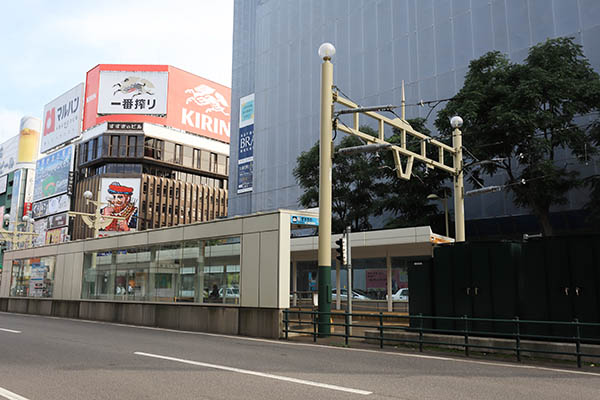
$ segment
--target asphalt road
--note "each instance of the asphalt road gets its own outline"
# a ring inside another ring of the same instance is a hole
[[[600,373],[570,369],[561,369],[417,354],[335,347],[176,331],[45,317],[0,313],[0,398],[19,400],[88,399],[293,399],[303,400],[330,399],[562,399],[600,399]]]

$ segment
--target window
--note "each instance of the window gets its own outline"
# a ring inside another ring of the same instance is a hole
[[[100,156],[98,153],[98,139],[100,138],[94,138],[92,141],[92,147],[91,151],[92,155],[91,154],[90,160],[96,159],[100,157]]]
[[[112,157],[118,157],[119,141],[119,136],[117,135],[111,135],[110,137],[109,150],[109,156]]]
[[[193,149],[193,166],[196,168],[200,169],[201,167],[201,150],[197,149]]]
[[[13,262],[10,296],[29,297],[44,297],[49,298],[53,297],[54,272],[56,260],[55,255],[46,257],[15,260]]]
[[[137,138],[136,136],[128,136],[127,141],[128,139],[127,148],[127,157],[134,157],[136,156]]]
[[[210,153],[205,151],[201,151],[200,167],[199,165],[199,167],[201,170],[208,171],[210,170]]]
[[[217,166],[217,154],[215,153],[210,153],[210,171],[216,173],[218,169]]]
[[[88,148],[89,142],[84,142],[80,147],[80,152],[81,162],[79,163],[86,163],[88,160]]]
[[[169,163],[175,163],[175,144],[171,142],[164,142],[164,160]]]
[[[174,158],[173,162],[176,164],[182,164],[183,160],[183,146],[179,144],[176,144],[175,147]]]
[[[192,168],[194,167],[193,157],[194,151],[194,149],[188,146],[183,146],[183,165],[187,167]]]

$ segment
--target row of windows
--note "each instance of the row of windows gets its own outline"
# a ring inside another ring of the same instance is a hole
[[[184,172],[170,170],[158,167],[143,166],[139,164],[113,163],[109,163],[104,165],[80,169],[81,178],[85,178],[109,173],[122,174],[138,174],[143,173],[159,177],[163,177],[180,181],[186,183],[201,185],[222,189],[227,189],[227,179],[212,178]]]
[[[199,175],[187,172],[178,171],[174,171],[170,169],[152,166],[143,165],[143,173],[150,175],[172,179],[187,183],[199,185],[205,185],[212,187],[223,189],[227,189],[228,180],[226,179],[213,178]]]
[[[224,175],[227,175],[229,167],[228,163],[229,159],[226,155],[219,154],[174,143],[158,139],[146,137],[144,143],[144,156],[174,164],[178,164],[187,167]]]
[[[104,135],[92,139],[79,145],[79,166],[103,157],[126,158],[139,158],[146,157],[172,164],[182,165],[182,166],[222,175],[229,175],[229,156],[212,152],[158,139],[136,135]]]

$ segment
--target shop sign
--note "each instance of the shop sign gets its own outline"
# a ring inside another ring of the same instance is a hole
[[[155,115],[166,115],[167,109],[168,71],[108,71],[104,70],[100,72],[98,102],[98,114],[132,114]]]
[[[81,133],[81,127],[83,106],[84,88],[84,84],[81,83],[72,89],[55,99],[44,107],[44,119],[43,134],[41,138],[40,152],[44,153],[60,145],[78,137]]]

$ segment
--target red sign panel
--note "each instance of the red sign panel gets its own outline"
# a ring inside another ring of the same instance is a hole
[[[147,122],[168,126],[224,142],[229,144],[230,138],[231,89],[224,86],[176,68],[164,65],[122,65],[100,64],[87,73],[83,125],[83,131],[106,121],[115,122]],[[118,114],[102,115],[98,114],[100,71],[168,71],[167,116],[157,116],[138,114]]]
[[[231,89],[174,67],[169,67],[169,79],[167,125],[224,142],[229,143],[230,137]]]

